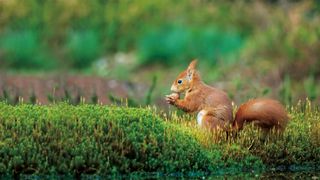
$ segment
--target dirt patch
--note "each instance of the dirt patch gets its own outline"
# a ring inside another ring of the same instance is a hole
[[[2,75],[0,78],[0,97],[14,103],[22,100],[25,102],[34,102],[42,104],[48,104],[55,101],[69,100],[70,101],[76,103],[81,100],[89,103],[110,104],[112,103],[110,96],[120,99],[124,99],[130,97],[130,95],[135,95],[139,100],[139,94],[143,94],[148,87],[142,84],[135,84],[128,82],[123,82],[116,80],[99,77],[89,76],[81,76],[63,75],[47,77],[26,76],[14,75]]]

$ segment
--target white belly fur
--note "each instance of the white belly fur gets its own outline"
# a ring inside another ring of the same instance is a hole
[[[206,111],[204,110],[202,110],[198,113],[197,118],[197,122],[199,126],[201,126],[203,122],[201,121],[203,121],[203,117],[206,113]]]

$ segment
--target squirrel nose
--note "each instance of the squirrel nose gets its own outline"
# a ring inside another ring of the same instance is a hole
[[[173,92],[177,92],[177,90],[175,86],[173,84],[171,87],[171,91]]]

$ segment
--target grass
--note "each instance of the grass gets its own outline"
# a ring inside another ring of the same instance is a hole
[[[92,105],[83,104],[76,106],[62,103],[45,106],[22,104],[16,106],[0,103],[0,174],[11,175],[27,174],[38,175],[72,175],[76,176],[92,174],[101,175],[149,175],[153,173],[160,175],[174,175],[201,176],[211,174],[217,175],[244,172],[259,174],[266,171],[282,169],[291,171],[305,169],[316,169],[320,163],[320,145],[319,141],[320,113],[319,108],[313,107],[308,101],[287,108],[292,119],[283,135],[277,138],[271,134],[264,143],[259,138],[260,131],[252,126],[246,126],[237,139],[231,139],[227,140],[224,132],[211,133],[197,127],[193,116],[174,112],[167,114],[159,112],[154,108],[138,108]]]

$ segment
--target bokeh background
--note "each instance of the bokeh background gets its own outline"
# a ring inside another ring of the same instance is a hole
[[[276,98],[289,105],[308,98],[315,104],[320,104],[320,1],[260,0],[256,1],[244,0],[184,0],[71,0],[0,0],[0,98],[14,104],[21,102],[47,104],[66,100],[73,104],[84,103],[120,104],[126,103],[132,106],[156,105],[164,109],[168,108],[163,99],[164,95],[169,94],[172,81],[195,57],[199,60],[199,69],[205,82],[226,91],[237,105],[253,97],[269,97]]]

